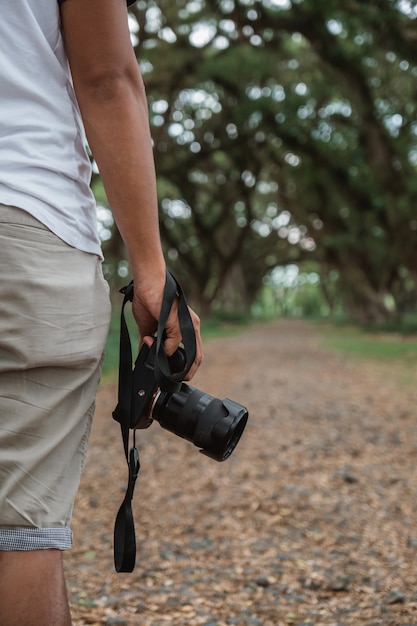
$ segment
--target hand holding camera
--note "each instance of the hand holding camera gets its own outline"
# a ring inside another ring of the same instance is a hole
[[[134,282],[135,287],[133,291],[132,308],[132,312],[139,331],[140,336],[143,341],[150,349],[154,341],[160,315],[165,279],[161,290],[160,277],[157,282],[152,282],[152,276],[147,276],[145,284],[136,280]],[[181,331],[178,316],[178,299],[175,297],[164,329],[164,349],[168,356],[171,356],[182,342]],[[196,340],[196,355],[195,359],[185,379],[190,381],[203,361],[203,350],[200,332],[200,320],[197,314],[189,307],[189,311],[195,334]]]

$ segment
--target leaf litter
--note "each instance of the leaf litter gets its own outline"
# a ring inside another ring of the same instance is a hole
[[[219,464],[200,454],[194,446],[155,425],[137,434],[142,466],[133,500],[138,552],[133,574],[115,574],[113,563],[113,527],[116,514],[123,498],[127,475],[118,425],[110,417],[116,401],[116,386],[110,383],[100,388],[88,456],[76,504],[73,524],[74,548],[64,556],[74,626],[230,626],[411,626],[417,623],[417,475],[416,385],[404,384],[404,363],[360,360],[323,348],[320,327],[298,320],[282,320],[269,324],[250,327],[241,335],[209,342],[205,347],[205,361],[191,384],[218,397],[229,397],[249,407],[250,418],[244,436],[229,460]]]

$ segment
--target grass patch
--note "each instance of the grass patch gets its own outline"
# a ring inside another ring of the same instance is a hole
[[[231,320],[216,317],[212,318],[208,318],[201,321],[201,333],[203,342],[213,339],[238,335],[243,332],[249,323],[248,319],[242,320]]]
[[[381,332],[374,329],[367,331],[352,327],[347,327],[335,329],[327,327],[325,332],[323,341],[326,346],[333,349],[362,358],[385,360],[401,360],[409,364],[417,364],[417,337],[394,333]]]

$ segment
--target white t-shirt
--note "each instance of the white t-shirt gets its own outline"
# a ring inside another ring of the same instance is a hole
[[[86,152],[84,132],[73,88],[60,29],[58,0],[0,0],[0,203],[18,207],[30,213],[68,244],[81,250],[101,256],[101,249],[97,229],[96,205],[90,188],[91,170],[90,161]]]

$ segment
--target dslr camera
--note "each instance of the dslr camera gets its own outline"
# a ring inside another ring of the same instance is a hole
[[[193,443],[204,454],[217,461],[224,461],[229,457],[236,446],[244,430],[248,417],[248,412],[245,407],[227,398],[221,400],[184,383],[175,383],[175,388],[169,387],[172,391],[164,389],[163,383],[158,383],[155,374],[156,340],[151,348],[143,344],[136,361],[133,378],[132,413],[137,419],[135,428],[148,428],[155,419],[165,429]],[[185,363],[185,352],[180,347],[175,354],[167,360],[172,373],[183,371]]]
[[[126,442],[129,429],[146,429],[155,420],[165,429],[193,443],[204,454],[217,461],[224,461],[230,456],[239,441],[248,420],[248,412],[245,407],[227,398],[220,400],[183,382],[195,359],[196,349],[195,331],[184,295],[180,285],[171,274],[167,273],[165,289],[157,331],[153,344],[150,348],[145,344],[141,346],[132,371],[132,354],[129,333],[124,314],[124,308],[127,302],[133,300],[133,282],[122,290],[124,296],[121,317],[119,383],[119,398],[113,417],[122,425],[122,433]],[[176,298],[178,303],[178,318],[182,336],[182,345],[172,357],[168,358],[163,347],[165,335],[164,329],[173,303]]]

